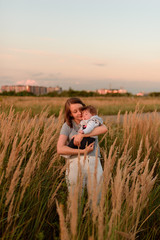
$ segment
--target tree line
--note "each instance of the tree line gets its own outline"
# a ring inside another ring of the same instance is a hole
[[[108,93],[104,95],[102,95],[98,93],[93,91],[89,91],[89,92],[84,90],[78,91],[79,90],[74,90],[71,88],[68,89],[70,90],[63,90],[61,93],[57,92],[56,91],[41,95],[39,95],[39,96],[58,97],[77,97],[75,96],[84,97],[96,97],[100,96],[109,97],[113,96],[115,97],[134,96],[133,94],[129,93],[128,92],[124,94],[118,93]],[[35,93],[24,91],[20,92],[10,91],[11,92],[3,91],[5,92],[0,93],[1,96],[36,96],[38,95],[33,94]],[[160,92],[152,92],[147,95],[147,96],[154,97],[160,97]]]

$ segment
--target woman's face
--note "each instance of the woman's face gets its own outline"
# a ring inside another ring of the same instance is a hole
[[[73,117],[75,122],[80,123],[80,122],[82,119],[82,113],[80,109],[83,107],[82,104],[77,103],[75,104],[71,104],[70,107],[71,116]]]

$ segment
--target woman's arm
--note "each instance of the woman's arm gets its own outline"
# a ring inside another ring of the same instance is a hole
[[[90,137],[99,135],[103,134],[107,132],[107,128],[104,124],[98,127],[95,127],[91,132],[87,134],[83,134],[85,138],[86,137]]]
[[[57,143],[57,153],[61,155],[77,155],[78,153],[83,154],[86,152],[87,153],[93,151],[94,145],[95,144],[91,144],[84,149],[75,149],[71,148],[66,145],[67,140],[67,136],[65,135],[60,135]]]
[[[83,137],[90,137],[99,135],[103,134],[107,132],[107,127],[105,125],[101,125],[101,126],[94,128],[91,132],[87,134],[83,134],[79,133],[79,134],[74,136],[74,144],[78,146],[79,146],[81,141],[82,141]]]

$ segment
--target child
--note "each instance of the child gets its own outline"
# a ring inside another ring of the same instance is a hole
[[[91,132],[94,128],[99,126],[103,124],[103,119],[98,116],[97,115],[97,111],[94,106],[89,105],[81,108],[82,114],[82,119],[83,119],[80,123],[81,126],[79,131],[78,132],[82,134],[87,134]],[[80,149],[83,149],[88,145],[95,141],[95,137],[84,137],[81,142],[81,145],[79,147]],[[69,142],[68,146],[72,148],[79,148],[77,147],[79,146],[74,145],[74,138],[71,138],[73,139]]]

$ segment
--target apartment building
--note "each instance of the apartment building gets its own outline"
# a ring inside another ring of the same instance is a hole
[[[117,94],[116,93],[124,94],[128,92],[124,89],[106,89],[102,88],[104,89],[98,89],[97,92],[98,93],[102,95],[108,94],[111,93]]]
[[[42,95],[46,94],[50,92],[57,91],[58,93],[62,92],[62,88],[58,86],[54,87],[47,87],[39,86],[23,85],[5,85],[1,87],[1,92],[5,92],[6,90],[6,92],[15,91],[16,93],[24,91],[30,92],[38,96],[38,95]]]
[[[47,93],[54,92],[62,93],[60,92],[62,92],[62,88],[58,86],[54,87],[47,87]]]

